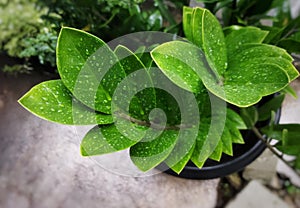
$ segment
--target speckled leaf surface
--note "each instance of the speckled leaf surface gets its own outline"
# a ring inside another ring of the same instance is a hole
[[[76,29],[63,27],[59,35],[57,49],[57,65],[60,76],[63,82],[76,98],[86,105],[101,112],[109,114],[111,111],[111,97],[119,82],[125,77],[125,73],[122,67],[118,62],[117,58],[108,46],[100,39],[88,33]]]
[[[147,120],[150,112],[156,105],[156,97],[155,90],[153,87],[152,81],[149,73],[146,67],[139,58],[139,57],[127,48],[119,44],[114,51],[119,60],[119,62],[122,66],[130,80],[122,87],[126,87],[126,91],[130,90],[133,91],[138,91],[135,89],[139,89],[140,86],[143,86],[144,89],[136,93],[134,97],[127,101],[130,101],[129,108],[130,116],[142,120]],[[124,91],[123,95],[127,94]]]
[[[160,68],[174,83],[183,88],[194,92],[199,90],[199,80],[201,80],[207,89],[214,94],[228,102],[241,107],[246,107],[256,103],[264,96],[272,94],[284,88],[290,81],[286,71],[278,65],[268,62],[251,62],[251,56],[241,57],[250,61],[244,61],[239,58],[239,62],[235,62],[236,58],[232,58],[229,66],[224,75],[223,83],[218,82],[205,64],[201,50],[190,43],[175,41],[163,44],[152,51],[152,56],[155,62]],[[259,55],[266,57],[278,54],[279,50],[268,50],[262,49],[265,53]],[[183,81],[190,87],[182,86]],[[190,54],[187,56],[184,54]]]
[[[94,110],[88,108],[79,102],[74,100],[70,92],[64,85],[61,80],[53,80],[51,81],[47,81],[39,84],[34,87],[21,98],[20,97],[19,103],[28,110],[32,113],[46,120],[54,122],[63,124],[78,125],[101,124],[108,124],[113,122],[112,116],[95,112]]]
[[[188,7],[184,6],[183,9],[183,30],[185,35],[187,39],[193,42],[193,27],[190,27],[191,21],[192,21],[192,17],[193,9],[190,7]]]
[[[96,126],[87,133],[83,139],[81,143],[81,154],[84,156],[89,156],[105,154],[114,152],[126,149],[132,146],[136,143],[143,138],[143,133],[147,129],[141,126],[137,127],[137,126],[131,124],[127,121],[123,121],[126,127],[127,132],[130,137],[127,136],[126,132],[121,132],[118,126],[116,126],[120,124],[112,124],[108,125]],[[125,129],[124,126],[123,130]]]
[[[218,80],[222,80],[222,76],[227,66],[227,56],[226,49],[225,40],[222,28],[218,21],[215,17],[210,11],[206,9],[200,8],[189,9],[185,7],[184,9],[183,22],[183,26],[187,39],[203,50],[205,54],[208,63],[215,76]]]
[[[168,78],[177,85],[182,88],[195,93],[199,92],[203,89],[203,85],[201,81],[201,75],[204,76],[209,73],[204,72],[210,69],[205,65],[205,58],[203,52],[197,47],[191,44],[179,41],[173,41],[161,45],[155,48],[151,53],[153,59],[157,65]],[[190,67],[193,66],[197,65],[197,67]]]
[[[171,152],[174,147],[175,146],[178,135],[178,131],[174,130],[164,130],[159,136],[155,137],[154,138],[152,133],[146,135],[143,139],[143,140],[138,143],[130,148],[130,155],[131,159],[133,162],[140,170],[145,171],[149,170],[153,168],[165,160]]]
[[[242,46],[247,43],[262,43],[268,33],[267,31],[264,31],[258,28],[249,26],[250,27],[242,27],[232,26],[228,29],[232,31],[227,35],[225,39],[228,56],[229,57],[234,57],[239,54],[237,53],[241,46]]]

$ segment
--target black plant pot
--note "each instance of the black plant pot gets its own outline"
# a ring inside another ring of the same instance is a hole
[[[183,178],[192,179],[210,179],[222,177],[242,170],[249,164],[255,160],[265,150],[266,146],[262,141],[258,139],[256,135],[252,131],[249,130],[241,132],[244,138],[245,144],[233,144],[233,152],[234,156],[230,156],[223,154],[220,162],[208,159],[202,168],[200,169],[191,162],[187,164],[180,174],[176,173],[167,167],[164,163],[160,164],[157,168],[160,170],[164,170],[165,173],[175,176]],[[275,118],[275,122],[278,123],[280,118],[281,110],[278,110]],[[269,123],[265,122],[260,124],[258,124],[263,126]],[[263,100],[264,103],[267,100]]]

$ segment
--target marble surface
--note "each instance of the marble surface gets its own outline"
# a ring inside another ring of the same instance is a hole
[[[129,207],[134,208],[139,207],[148,208],[171,207],[175,208],[184,207],[191,208],[198,207],[207,208],[214,207],[216,202],[218,179],[202,181],[182,179],[164,174],[158,174],[150,176],[138,177],[121,176],[102,167],[93,159],[80,157],[78,135],[72,127],[55,124],[45,121],[30,114],[17,103],[17,99],[32,86],[44,79],[39,76],[21,76],[17,78],[0,75],[0,208],[58,208],[105,207],[109,208],[118,207]],[[122,164],[126,160],[118,157]]]

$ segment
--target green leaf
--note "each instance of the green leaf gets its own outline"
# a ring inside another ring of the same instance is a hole
[[[227,121],[226,123],[226,127],[227,126],[229,130],[231,135],[232,143],[243,144],[245,143],[243,139],[243,137],[241,133],[237,127],[236,128],[235,124],[229,121]]]
[[[71,28],[63,27],[58,37],[57,54],[57,64],[59,73],[62,80],[65,85],[72,93],[76,98],[86,105],[96,110],[107,114],[111,113],[111,98],[117,86],[125,76],[125,73],[113,52],[102,40],[88,33]]]
[[[190,7],[184,6],[183,9],[183,18],[182,16],[183,20],[182,19],[183,23],[183,30],[186,37],[186,38],[192,42],[193,42],[193,28],[189,25],[193,24],[191,23],[192,21],[192,17],[193,9]]]
[[[217,158],[219,158],[215,156],[221,151],[222,154],[222,145],[221,138],[222,132],[219,131],[225,127],[222,123],[222,118],[219,119],[220,123],[216,123],[218,119],[213,120],[211,119],[213,118],[203,118],[201,121],[199,128],[199,132],[196,141],[196,145],[193,153],[191,157],[192,162],[199,168],[201,168],[205,162],[209,157]],[[215,154],[212,156],[210,155]]]
[[[177,141],[172,151],[168,157],[165,161],[166,164],[173,170],[178,173],[180,173],[190,159],[191,156],[195,147],[196,139],[198,132],[198,127],[192,127],[194,128],[180,129]]]
[[[300,129],[300,124],[278,124],[276,125],[268,126],[261,129],[261,131],[269,137],[274,139],[282,141],[284,142],[283,143],[283,145],[300,145],[300,133],[299,135]],[[285,134],[285,140],[283,141],[282,133],[283,131],[287,131]]]
[[[151,53],[152,58],[165,75],[173,82],[180,87],[189,91],[194,92],[200,92],[203,87],[201,80],[198,74],[199,72],[209,70],[207,66],[205,66],[204,57],[203,53],[195,46],[188,43],[177,41],[173,41],[161,45],[152,50]],[[189,65],[197,65],[197,71]],[[186,46],[190,46],[190,48],[186,48]]]
[[[192,40],[189,40],[193,43],[199,47],[203,50],[203,32],[204,34],[203,27],[203,18],[204,10],[199,8],[197,8],[192,10],[192,19],[189,25],[185,26],[191,28],[192,32]],[[183,23],[184,25],[184,22]]]
[[[240,113],[240,114],[243,119],[245,123],[248,128],[249,129],[250,129],[255,126],[255,125],[258,120],[258,114],[257,109],[253,106],[246,108],[241,108]]]
[[[192,42],[202,49],[204,52],[208,63],[215,76],[219,80],[221,80],[227,66],[227,55],[224,35],[220,24],[216,18],[209,10],[201,8],[194,8],[193,11],[192,22],[191,20],[192,25],[188,25],[193,28],[193,38]],[[184,25],[189,22],[183,22]],[[183,27],[188,27],[187,25]]]
[[[291,81],[295,79],[299,76],[299,72],[295,68],[291,62],[294,59],[284,50],[274,46],[263,44],[243,44],[240,48],[236,53],[229,57],[229,67],[230,71],[235,71],[240,69],[238,68],[247,67],[253,65],[259,65],[262,63],[270,65],[275,65],[278,67],[288,75],[289,81]],[[271,75],[271,72],[268,73]]]
[[[113,122],[112,116],[96,112],[88,108],[73,98],[70,92],[64,85],[61,80],[52,80],[43,82],[35,86],[22,97],[19,101],[21,105],[32,113],[46,120],[62,124],[77,125],[104,124],[109,124]]]
[[[269,119],[271,116],[272,111],[276,111],[280,108],[285,97],[285,95],[283,94],[279,94],[281,95],[276,96],[269,101],[265,103],[261,106],[258,109],[259,118],[258,121],[261,121]]]
[[[235,128],[240,129],[247,129],[247,127],[240,115],[234,111],[228,108],[227,107],[227,112],[226,117],[227,115],[227,119],[226,121],[231,123],[231,124],[235,126]]]
[[[178,163],[170,167],[172,170],[178,174],[182,171],[190,159],[193,153],[195,146],[195,144],[194,144],[187,154],[179,161],[178,162]]]
[[[206,64],[201,50],[194,45],[185,42],[173,41],[161,45],[153,50],[151,53],[153,59],[158,66],[166,75],[171,80],[176,84],[181,87],[192,92],[201,92],[200,79],[208,90],[217,96],[228,102],[240,107],[247,107],[256,103],[261,100],[262,97],[279,91],[285,87],[290,81],[286,72],[291,72],[291,79],[296,77],[295,69],[285,69],[273,63],[255,62],[250,61],[251,56],[241,57],[242,59],[234,58],[231,58],[231,62],[224,76],[223,82],[217,81],[210,69]],[[275,47],[259,45],[257,48],[255,44],[245,44],[246,48],[251,52],[251,49],[256,50],[259,55],[273,57],[281,56],[284,58],[291,58],[287,53]],[[251,58],[255,58],[254,54]],[[245,63],[243,59],[247,59]]]
[[[148,133],[143,139],[143,140],[138,143],[130,148],[130,157],[133,162],[139,169],[143,171],[147,171],[153,168],[165,160],[171,152],[175,145],[178,135],[178,131],[174,130],[165,130],[162,132],[157,132],[161,133],[158,137],[156,132]]]
[[[223,152],[228,155],[232,156],[233,155],[233,151],[232,144],[233,143],[230,130],[225,125],[221,139],[222,145],[222,152]]]
[[[281,92],[285,94],[289,94],[290,95],[296,99],[298,98],[297,93],[289,84],[288,86],[284,88]]]
[[[126,98],[131,103],[123,107],[128,107],[129,105],[130,116],[142,120],[148,120],[148,116],[150,112],[156,105],[156,100],[155,89],[153,88],[153,84],[149,72],[145,66],[138,57],[134,53],[124,46],[120,45],[115,48],[115,53],[119,60],[120,65],[121,64],[127,75],[127,76],[123,81],[122,86],[120,85],[117,87],[126,88],[121,94],[122,96],[122,104],[123,106]],[[136,93],[132,99],[128,98],[125,96],[128,91]],[[139,91],[140,86],[144,87]]]
[[[84,156],[89,156],[105,154],[114,152],[126,149],[132,146],[142,139],[146,131],[146,127],[138,126],[134,125],[127,121],[118,121],[121,123],[117,123],[103,126],[96,126],[87,133],[83,139],[81,143],[81,154]],[[122,129],[119,128],[120,125],[123,125]]]
[[[226,36],[225,40],[227,48],[228,56],[229,57],[233,57],[238,54],[237,53],[237,52],[243,44],[250,43],[262,43],[265,37],[267,36],[268,32],[255,27],[250,27],[252,26],[246,27],[242,27],[232,26],[226,29],[231,30],[230,34]]]
[[[209,157],[211,159],[216,161],[220,161],[220,160],[222,156],[223,149],[223,145],[222,141],[219,141],[216,147],[213,152]]]

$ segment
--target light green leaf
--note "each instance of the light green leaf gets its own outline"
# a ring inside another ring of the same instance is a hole
[[[192,37],[194,37],[190,41],[199,47],[203,50],[204,50],[203,45],[203,36],[204,31],[203,20],[204,10],[199,8],[196,8],[192,10],[192,19],[189,25],[185,26],[191,28],[192,32]],[[185,24],[184,21],[183,24]]]
[[[108,124],[113,122],[112,116],[96,112],[93,110],[88,108],[73,98],[70,92],[64,85],[61,80],[52,80],[43,82],[35,86],[22,97],[19,101],[21,105],[32,113],[46,120],[62,124],[79,125],[102,124]]]
[[[193,153],[195,146],[195,144],[194,144],[183,158],[174,165],[170,167],[172,170],[178,174],[182,171],[190,159]]]
[[[220,140],[217,145],[213,152],[209,157],[211,159],[216,161],[220,161],[220,160],[222,156],[223,148],[223,144],[221,140]]]
[[[222,145],[222,152],[223,152],[228,155],[232,156],[233,155],[233,151],[232,144],[233,143],[230,130],[225,125],[221,139]]]
[[[183,18],[182,16],[183,20],[182,19],[183,23],[183,27],[184,33],[187,39],[191,41],[192,43],[193,41],[193,28],[190,26],[192,21],[192,17],[193,9],[190,7],[184,6],[183,9]]]
[[[227,121],[231,123],[235,126],[235,128],[240,129],[247,129],[247,127],[240,115],[234,111],[228,108],[227,109],[227,115],[226,113],[227,118],[226,123]]]
[[[60,76],[63,82],[76,98],[89,107],[108,114],[111,113],[111,97],[113,94],[115,89],[120,81],[125,77],[125,73],[113,52],[102,40],[86,32],[71,28],[63,27],[58,37],[57,54],[57,65]]]
[[[229,120],[226,121],[226,126],[229,130],[231,135],[232,143],[243,144],[245,143],[242,135],[238,128],[236,127],[235,123],[233,123]]]
[[[298,98],[297,93],[289,84],[288,86],[284,88],[281,92],[285,94],[289,94],[290,95],[296,99]]]
[[[227,30],[232,30],[230,34],[226,36],[225,40],[227,48],[228,57],[233,57],[238,54],[237,53],[238,49],[244,44],[249,43],[262,43],[265,37],[267,36],[268,32],[255,27],[250,27],[252,26],[246,27],[240,27],[232,26]]]
[[[262,63],[267,64],[271,64],[276,65],[281,68],[282,71],[286,72],[290,81],[291,81],[298,77],[299,73],[295,68],[292,63],[293,58],[284,50],[274,46],[263,44],[243,44],[238,51],[231,56],[229,56],[229,70],[232,71],[237,70],[244,67],[252,65],[258,65]]]
[[[142,139],[145,131],[147,127],[137,126],[132,124],[128,121],[121,121],[124,122],[120,125],[124,125],[127,127],[123,127],[123,130],[126,128],[125,132],[119,129],[118,127],[119,123],[111,124],[110,125],[96,126],[87,133],[83,139],[81,143],[81,154],[84,156],[89,156],[105,154],[114,152],[126,149],[132,146]]]
[[[194,149],[198,132],[198,127],[194,127],[192,128],[183,128],[179,131],[179,135],[174,148],[168,157],[165,161],[166,164],[173,170],[178,173],[182,170],[189,160],[193,152],[192,150]]]
[[[156,132],[153,132],[153,134],[149,133],[143,138],[143,140],[138,143],[130,148],[130,157],[133,162],[139,169],[143,171],[147,171],[153,168],[165,160],[171,152],[175,145],[178,135],[178,131],[174,130],[164,130],[158,137]]]

